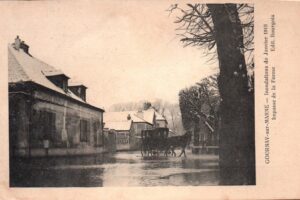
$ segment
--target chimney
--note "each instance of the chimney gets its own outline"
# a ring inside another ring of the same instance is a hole
[[[20,49],[21,41],[18,35],[17,35],[15,39],[14,46],[15,49],[18,50]]]
[[[131,115],[129,114],[128,113],[127,120],[131,120]]]
[[[17,35],[15,39],[15,41],[13,45],[14,45],[14,47],[16,50],[23,49],[23,50],[26,54],[30,55],[29,52],[29,47],[25,42],[20,39],[18,35]]]

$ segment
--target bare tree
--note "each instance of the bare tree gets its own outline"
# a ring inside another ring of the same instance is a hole
[[[221,122],[220,133],[220,170],[221,184],[255,184],[255,161],[254,138],[254,96],[252,88],[249,83],[253,83],[249,77],[254,66],[253,60],[254,16],[254,10],[252,6],[247,4],[187,4],[184,10],[177,5],[171,5],[170,12],[181,11],[175,22],[179,24],[177,31],[181,39],[185,46],[195,46],[200,47],[206,50],[206,56],[211,55],[210,60],[218,58],[220,73],[218,77],[218,88],[221,96],[220,111]]]
[[[168,10],[170,12],[176,12],[177,16],[175,22],[175,23],[180,24],[176,30],[181,42],[183,41],[184,47],[191,46],[199,47],[204,50],[206,55],[209,57],[208,62],[211,61],[213,62],[217,60],[216,35],[213,21],[211,12],[206,4],[187,4],[185,8],[178,7],[178,3],[170,6]],[[243,43],[239,44],[240,51],[245,55],[247,68],[250,68],[248,76],[253,76],[254,58],[253,60],[254,42],[254,9],[253,5],[247,4],[238,4],[237,6],[238,16],[241,20],[242,33],[241,34],[243,38]]]

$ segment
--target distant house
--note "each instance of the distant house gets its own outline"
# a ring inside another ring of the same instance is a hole
[[[105,129],[107,129],[115,132],[115,136],[116,150],[129,150],[130,148],[129,138],[132,131],[132,121],[130,120],[126,120],[128,121],[114,121],[106,122],[105,125]]]
[[[168,127],[168,123],[165,117],[157,112],[155,110],[155,125],[156,127],[160,127],[167,128]]]
[[[117,137],[124,137],[124,132],[123,128],[119,127],[125,127],[125,124],[131,122],[131,126],[127,125],[126,134],[125,134],[128,140],[128,149],[134,150],[139,148],[141,142],[140,139],[142,130],[146,130],[151,129],[157,127],[167,127],[167,120],[153,108],[150,108],[146,110],[133,111],[111,112],[106,112],[104,115],[105,128],[112,129],[117,131]]]
[[[82,84],[69,84],[69,76],[49,65],[41,61],[29,54],[29,46],[23,42],[17,37],[14,44],[8,44],[9,96],[9,123],[10,149],[11,155],[18,156],[42,156],[46,154],[51,155],[87,154],[101,152],[103,149],[103,114],[104,110],[90,104],[86,100],[86,91],[87,87]]]

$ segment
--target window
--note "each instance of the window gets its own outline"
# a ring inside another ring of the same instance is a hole
[[[97,121],[93,123],[94,138],[94,142],[95,146],[103,145],[102,144],[102,133],[101,128],[100,121]]]
[[[89,138],[90,130],[89,125],[87,120],[80,120],[80,141],[83,142],[89,142]]]
[[[97,145],[97,141],[98,135],[97,137],[98,131],[98,124],[99,123],[95,122],[93,124],[93,130],[94,136],[93,134],[94,138],[94,144]]]
[[[62,83],[62,88],[66,93],[68,90],[68,81],[67,80],[63,80]]]
[[[65,91],[66,93],[68,89],[68,81],[69,77],[65,76],[67,75],[61,74],[54,75],[50,74],[52,75],[47,75],[47,73],[48,73],[50,72],[45,72],[46,74],[46,77],[54,84],[58,87],[59,87]]]
[[[33,112],[32,123],[30,139],[31,146],[34,147],[40,147],[40,144],[41,146],[43,140],[48,140],[51,142],[51,146],[52,145],[56,137],[57,132],[56,129],[56,114],[52,112],[43,110],[34,110]]]
[[[49,112],[47,111],[43,111],[41,114],[42,123],[41,125],[43,126],[44,138],[46,140],[53,140],[56,131],[55,124],[55,113]]]
[[[86,87],[82,85],[77,85],[79,86],[74,85],[76,86],[69,86],[69,89],[76,95],[85,101],[86,101]]]

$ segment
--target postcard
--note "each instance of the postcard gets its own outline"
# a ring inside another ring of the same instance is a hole
[[[0,199],[201,199],[300,199],[299,111],[299,94],[298,83],[300,73],[298,62],[298,48],[300,43],[298,23],[300,2],[266,1],[189,1],[149,1],[124,0],[106,1],[81,0],[77,1],[0,1],[0,12],[2,28],[0,32],[1,47],[1,138]]]

